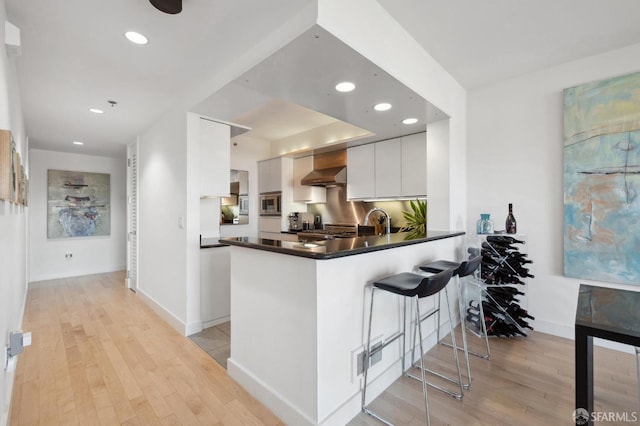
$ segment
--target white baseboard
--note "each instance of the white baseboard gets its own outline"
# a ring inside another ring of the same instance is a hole
[[[232,358],[227,359],[227,373],[255,398],[261,402],[267,407],[286,424],[297,425],[316,425],[315,421],[297,409],[294,405],[239,364]]]
[[[205,329],[211,327],[231,321],[230,320],[230,316],[225,316],[223,317],[203,322],[202,324],[202,328]]]
[[[173,328],[177,331],[184,336],[186,336],[187,328],[186,324],[172,313],[165,308],[159,303],[139,288],[137,288],[136,295],[140,297],[150,308],[164,320]]]
[[[552,335],[569,339],[574,340],[574,326],[541,320],[534,320],[532,325],[536,331]]]
[[[575,340],[575,330],[573,325],[567,325],[549,322],[541,320],[536,320],[534,323],[534,327],[536,331],[560,337],[566,338],[571,340]],[[594,338],[594,345],[635,355],[635,350],[633,346],[628,345],[615,342],[604,339]]]
[[[0,418],[0,425],[4,426],[8,424],[8,418],[11,408],[12,394],[15,382],[15,372],[7,373],[13,375],[8,382],[8,387],[5,394],[5,401],[0,401],[2,408],[2,415]],[[22,330],[24,315],[26,307],[26,303],[28,291],[28,283],[25,283],[25,289],[21,307],[20,312],[18,329]],[[6,367],[3,364],[1,367],[2,368]],[[1,359],[5,360],[4,355]]]
[[[122,264],[120,265],[115,265],[97,268],[93,268],[80,270],[76,270],[65,272],[50,273],[30,276],[30,281],[29,285],[30,287],[35,283],[42,281],[53,280],[64,278],[68,278],[80,276],[100,274],[103,273],[115,272],[119,271],[126,270],[126,264]]]
[[[187,324],[185,328],[185,336],[189,336],[200,332],[203,330],[203,325],[202,321],[198,320]]]
[[[227,373],[252,395],[272,411],[277,416],[287,424],[304,425],[340,426],[346,424],[361,412],[361,391],[357,392],[335,410],[320,420],[315,421],[306,415],[276,391],[257,378],[240,364],[232,357],[227,360]],[[402,375],[401,360],[397,360],[383,371],[376,372],[374,366],[371,372],[375,377],[370,376],[367,389],[368,398],[369,402],[375,399]],[[436,335],[435,331],[424,339],[423,344],[426,352],[436,344]],[[450,331],[448,322],[441,325],[441,335],[446,335]],[[406,359],[410,361],[410,348]],[[362,376],[358,376],[358,380],[362,381]]]

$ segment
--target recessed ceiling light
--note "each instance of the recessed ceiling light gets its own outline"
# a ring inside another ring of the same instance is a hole
[[[355,84],[351,82],[345,82],[338,83],[335,87],[336,90],[340,92],[350,92],[354,90],[355,88]]]
[[[73,141],[73,144],[78,145],[84,145],[84,143],[79,141]]]
[[[403,120],[402,123],[406,125],[414,124],[418,122],[418,119],[416,118],[407,118]]]
[[[143,35],[137,32],[133,31],[129,31],[125,33],[125,37],[130,41],[133,43],[141,45],[146,45],[148,42],[148,38]]]
[[[386,111],[390,109],[391,109],[392,105],[388,103],[379,103],[374,106],[374,109],[377,111]]]
[[[96,114],[103,114],[104,112],[103,110],[95,108],[90,108],[89,111]]]

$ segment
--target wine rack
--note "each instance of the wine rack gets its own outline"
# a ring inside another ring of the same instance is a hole
[[[475,246],[468,249],[470,255],[482,255],[480,271],[473,280],[467,280],[468,285],[465,291],[466,326],[468,330],[481,337],[485,335],[501,337],[527,336],[527,331],[532,328],[528,321],[534,318],[521,305],[521,296],[526,296],[526,285],[528,278],[533,278],[527,266],[532,263],[523,249],[525,242],[524,237],[498,234],[478,235]]]

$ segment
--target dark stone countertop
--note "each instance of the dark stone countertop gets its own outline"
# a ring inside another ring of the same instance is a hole
[[[201,238],[200,244],[200,248],[202,249],[206,248],[210,248],[227,247],[229,244],[224,243],[220,241],[222,239],[217,237],[215,238]]]
[[[321,240],[309,242],[299,242],[265,239],[254,237],[221,238],[221,242],[225,244],[285,254],[315,259],[330,259],[366,253],[453,237],[464,235],[464,232],[452,231],[443,231],[429,230],[425,237],[413,237],[410,233],[402,232],[381,236],[374,235],[349,238],[338,238],[331,240]]]

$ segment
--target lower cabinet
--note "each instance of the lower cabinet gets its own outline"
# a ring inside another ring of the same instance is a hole
[[[209,248],[200,249],[200,302],[202,326],[206,328],[226,322],[230,320],[230,247],[213,247]]]

